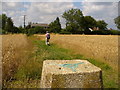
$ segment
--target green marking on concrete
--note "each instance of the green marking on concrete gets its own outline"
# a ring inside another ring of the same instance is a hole
[[[76,72],[76,68],[77,68],[79,64],[83,64],[83,62],[79,62],[81,63],[71,64],[59,64],[59,66],[69,68],[74,72]]]

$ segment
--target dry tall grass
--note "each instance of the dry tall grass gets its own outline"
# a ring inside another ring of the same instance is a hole
[[[81,54],[86,56],[87,57],[96,59],[101,60],[106,63],[110,64],[113,68],[117,68],[118,64],[118,36],[106,35],[51,35],[51,43],[55,43],[63,47],[64,48],[72,49],[74,52],[75,53]]]
[[[2,68],[3,66],[2,71],[3,71],[2,73],[2,77],[3,81],[8,80],[14,79],[13,78],[14,74],[18,68],[22,60],[23,61],[26,57],[25,58],[26,54],[26,53],[28,46],[30,46],[29,44],[26,36],[21,34],[22,35],[2,35]]]
[[[2,35],[2,44],[1,42],[3,51],[2,53],[3,71],[3,84],[5,84],[4,81],[5,80],[9,80],[14,79],[14,72],[15,74],[17,70],[18,71],[19,67],[25,66],[21,69],[24,69],[28,71],[28,75],[30,72],[30,76],[28,77],[35,77],[37,73],[38,76],[39,74],[38,70],[39,71],[42,65],[41,60],[43,60],[47,57],[43,56],[46,55],[42,52],[45,51],[44,42],[42,48],[38,48],[35,46],[34,48],[36,49],[32,49],[31,43],[25,35]],[[87,35],[51,35],[51,39],[50,42],[53,43],[60,45],[61,47],[70,49],[75,53],[81,54],[91,58],[95,58],[96,59],[101,60],[113,66],[114,67],[116,66],[117,68],[118,60],[118,36],[102,36],[93,35],[95,36]],[[31,85],[35,87],[40,82],[36,81],[32,83],[30,80],[28,83],[27,79],[25,83],[22,83],[22,81],[17,81],[17,84],[16,82],[12,85],[4,85],[5,86],[9,86],[19,88],[17,87],[23,88],[24,86],[27,87],[30,85],[31,88]],[[60,53],[53,55],[52,51],[57,50],[56,52],[56,54],[59,49],[53,48],[48,52],[51,52],[51,56],[52,56],[55,58],[59,56],[60,56],[61,53]],[[33,53],[31,52],[35,52],[35,54],[31,57],[30,55],[29,59],[27,56],[28,52]],[[45,38],[45,36],[41,34],[39,39],[43,38],[44,40]],[[108,73],[106,77],[108,77],[109,74],[111,79],[111,75],[107,72],[105,73]],[[37,45],[42,44],[38,42],[39,43],[35,42],[36,43],[38,43],[34,45]],[[107,79],[106,82],[110,82],[108,78]],[[18,78],[20,74],[18,73]],[[30,37],[29,39],[31,39]],[[23,66],[22,64],[23,62]],[[34,51],[35,50],[37,51]]]

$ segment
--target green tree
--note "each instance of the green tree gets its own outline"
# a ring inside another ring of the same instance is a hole
[[[109,25],[103,20],[99,20],[98,22],[97,20],[97,25],[95,26],[99,27],[100,30],[106,30],[107,29],[107,25]]]
[[[89,28],[92,28],[96,26],[96,21],[93,17],[89,16],[84,16],[83,25],[83,27],[85,30],[89,30]]]
[[[14,28],[13,30],[14,27],[12,19],[10,17],[8,18],[7,18],[6,22],[5,29],[7,32],[11,32],[14,33]]]
[[[22,33],[26,33],[26,30],[21,26],[18,27],[18,28],[21,34]]]
[[[21,33],[21,30],[17,27],[14,26],[12,32],[13,33]]]
[[[2,29],[2,15],[0,15],[0,29]]]
[[[118,17],[114,19],[116,25],[119,30],[120,28],[120,16],[118,16]]]
[[[4,31],[6,24],[7,18],[6,14],[2,14],[2,28]]]
[[[59,33],[61,30],[61,26],[60,22],[59,17],[57,17],[55,23],[56,21],[57,32]]]
[[[2,15],[0,15],[0,34],[2,34]]]
[[[60,21],[58,16],[55,21],[50,23],[49,26],[49,28],[50,32],[59,33],[61,30],[61,26]]]
[[[64,19],[65,17],[66,23],[66,29],[69,28],[71,28],[70,32],[75,33],[79,31],[77,30],[81,30],[77,28],[81,28],[82,30],[83,25],[82,20],[83,22],[83,17],[84,17],[81,10],[79,9],[73,9],[73,8],[69,10],[64,12],[62,16]]]

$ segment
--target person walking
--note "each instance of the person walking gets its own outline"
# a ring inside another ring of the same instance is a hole
[[[50,45],[49,41],[50,37],[50,34],[47,30],[45,35],[46,37],[46,43],[45,41],[46,45]]]

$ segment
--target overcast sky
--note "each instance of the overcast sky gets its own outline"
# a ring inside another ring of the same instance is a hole
[[[56,17],[59,17],[63,28],[64,26],[65,28],[65,21],[62,17],[62,13],[63,14],[65,10],[68,10],[72,8],[77,8],[81,10],[85,16],[88,15],[93,17],[97,20],[106,20],[104,21],[108,23],[108,28],[112,28],[116,29],[116,27],[114,23],[114,17],[115,19],[118,15],[118,3],[116,2],[99,2],[99,0],[92,0],[92,2],[88,2],[87,0],[81,0],[81,2],[75,2],[68,0],[71,2],[63,2],[62,0],[58,0],[58,2],[40,2],[34,0],[34,2],[30,1],[26,2],[15,2],[14,0],[10,2],[10,0],[9,1],[5,0],[5,2],[2,2],[2,12],[0,12],[0,14],[3,13],[4,13],[8,16],[11,17],[15,25],[18,26],[23,25],[23,15],[26,15],[26,24],[27,26],[28,22],[41,23],[48,23],[48,24],[56,19]]]

